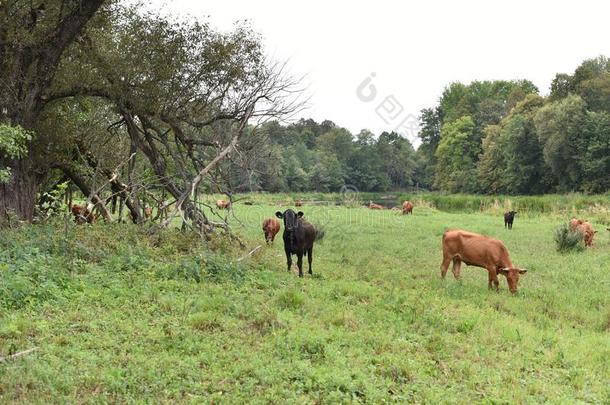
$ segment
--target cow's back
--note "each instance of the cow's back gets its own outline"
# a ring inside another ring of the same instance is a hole
[[[448,230],[443,235],[443,253],[453,258],[456,257],[468,264],[482,267],[486,267],[493,264],[494,265],[506,267],[512,267],[507,250],[503,243],[499,240],[482,235],[462,230]]]

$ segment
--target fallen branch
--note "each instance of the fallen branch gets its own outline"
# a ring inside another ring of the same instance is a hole
[[[242,257],[236,260],[239,261],[237,262],[241,261],[246,258],[250,256],[257,251],[262,247],[262,245],[258,245],[258,246],[251,250],[249,253]]]
[[[38,350],[38,347],[36,347],[16,353],[6,357],[0,357],[0,363],[20,357],[35,351]]]

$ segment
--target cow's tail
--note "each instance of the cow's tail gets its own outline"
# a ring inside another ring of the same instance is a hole
[[[317,227],[315,227],[316,232],[315,239],[316,241],[320,241],[324,238],[325,234],[325,228],[321,226]]]

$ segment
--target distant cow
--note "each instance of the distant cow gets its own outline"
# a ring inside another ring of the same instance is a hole
[[[216,203],[217,208],[220,209],[229,209],[231,206],[231,202],[229,201],[221,200],[217,200]]]
[[[499,240],[478,234],[460,230],[448,230],[443,235],[442,241],[443,255],[443,261],[441,265],[441,278],[445,278],[450,262],[453,261],[453,266],[452,270],[456,279],[459,279],[461,262],[474,266],[485,268],[488,272],[488,287],[491,289],[493,285],[497,291],[499,288],[498,273],[503,274],[507,279],[509,289],[512,293],[516,293],[520,274],[525,274],[528,270],[519,268],[513,266],[506,248],[503,243]]]
[[[296,200],[295,202],[295,206],[297,207],[301,207],[303,204],[301,200]]]
[[[71,213],[75,216],[75,220],[78,224],[91,223],[95,222],[95,214],[89,209],[85,206],[81,206],[76,204],[70,206]]]
[[[585,220],[580,219],[572,218],[569,223],[569,227],[571,231],[576,231],[582,234],[585,246],[592,247],[594,234],[597,233],[592,227],[590,223]]]
[[[153,211],[151,207],[145,207],[143,210],[143,214],[145,219],[150,219],[152,216]]]
[[[268,218],[263,221],[262,228],[265,237],[266,243],[273,242],[276,235],[280,229],[280,223],[277,219],[273,218]]]
[[[303,217],[303,212],[295,213],[291,208],[283,212],[277,211],[275,216],[283,220],[284,224],[283,239],[285,252],[287,260],[287,270],[291,272],[292,258],[293,253],[297,255],[297,265],[299,272],[299,277],[303,277],[302,264],[303,255],[307,256],[308,260],[309,274],[312,274],[313,245],[315,240],[321,239],[322,233],[317,232],[313,225],[306,221]]]
[[[368,207],[369,209],[380,210],[381,210],[385,208],[381,205],[374,203],[371,201],[370,200]]]
[[[512,230],[512,228],[515,216],[517,212],[518,211],[509,211],[505,213],[504,214],[504,220],[505,228],[507,228],[510,230]]]
[[[413,214],[413,204],[409,201],[404,201],[402,205],[402,213],[403,215],[408,214]]]

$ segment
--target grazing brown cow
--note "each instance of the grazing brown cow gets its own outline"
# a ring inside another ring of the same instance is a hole
[[[402,213],[403,215],[408,214],[413,214],[413,204],[409,201],[404,201],[402,207]]]
[[[585,246],[591,247],[593,243],[593,238],[596,232],[592,227],[590,223],[585,220],[580,219],[572,218],[569,223],[569,227],[571,231],[576,231],[582,234]]]
[[[217,208],[222,209],[229,209],[231,206],[231,202],[229,201],[221,200],[217,200],[216,203]]]
[[[143,210],[143,214],[145,219],[147,220],[151,218],[152,216],[153,211],[151,207],[145,207]]]
[[[296,200],[295,202],[295,206],[297,207],[301,207],[303,204],[301,200]]]
[[[371,201],[370,200],[368,207],[369,209],[380,210],[381,210],[385,208],[381,205],[374,203]]]
[[[74,215],[76,223],[81,224],[87,223],[91,223],[95,222],[95,214],[88,209],[87,206],[82,206],[74,204],[70,206],[70,212]]]
[[[267,244],[274,241],[275,236],[279,232],[280,228],[280,223],[278,219],[272,218],[268,218],[263,221],[262,228],[265,238]]]
[[[450,263],[453,259],[453,266],[452,270],[456,279],[459,279],[461,262],[474,266],[485,268],[488,272],[488,287],[491,289],[493,285],[497,291],[499,288],[498,273],[503,274],[507,279],[509,289],[512,293],[516,293],[519,275],[527,272],[527,270],[519,268],[513,266],[506,248],[503,243],[499,240],[478,234],[461,230],[448,230],[443,235],[442,241],[443,255],[443,261],[441,265],[441,278],[445,278]]]

